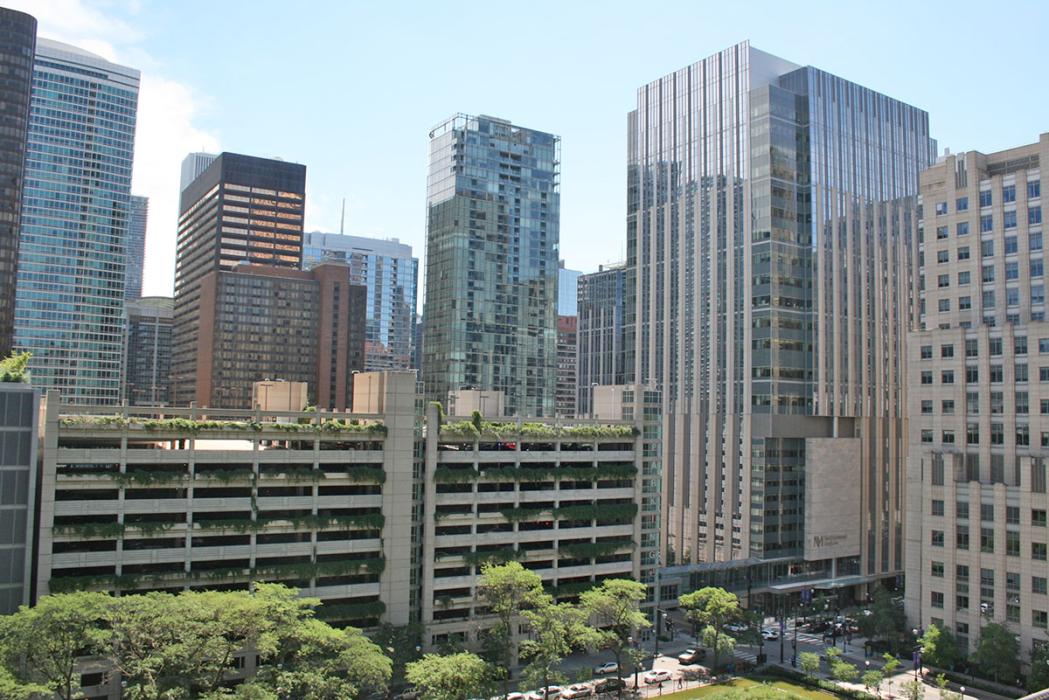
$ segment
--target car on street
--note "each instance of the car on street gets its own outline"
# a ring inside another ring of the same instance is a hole
[[[728,632],[735,633],[741,633],[746,631],[747,627],[745,624],[737,622],[731,622],[724,625],[724,630]]]
[[[706,649],[700,649],[690,648],[679,654],[677,658],[679,663],[683,665],[688,665],[697,663],[699,661],[704,659],[706,655]]]
[[[574,684],[564,689],[561,694],[561,698],[565,700],[573,700],[579,698],[584,698],[588,697],[593,693],[593,689],[588,684]]]
[[[618,664],[615,662],[608,662],[595,667],[593,670],[594,675],[599,675],[616,674],[619,670]]]
[[[766,641],[779,641],[779,631],[774,628],[766,628],[762,630],[762,638]]]
[[[643,679],[644,683],[648,685],[654,685],[663,683],[671,680],[672,675],[669,671],[663,670],[653,670],[644,674]]]
[[[557,700],[561,697],[562,690],[560,686],[549,686],[544,688],[540,688],[530,693],[526,696],[528,700]]]
[[[594,690],[597,694],[614,692],[626,687],[626,682],[616,676],[612,678],[605,678],[597,681],[594,685]]]

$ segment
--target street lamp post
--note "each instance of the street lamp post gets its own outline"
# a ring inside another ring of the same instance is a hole
[[[921,628],[913,628],[912,632],[915,638],[915,642],[916,646],[913,655],[915,679],[917,682],[919,679],[919,674],[921,667],[921,648],[918,640],[922,633]]]
[[[635,654],[632,659],[634,670],[634,690],[638,691],[638,666],[637,655]],[[639,639],[635,640],[632,636],[628,636],[627,640],[628,646],[631,646],[637,649],[640,641]]]

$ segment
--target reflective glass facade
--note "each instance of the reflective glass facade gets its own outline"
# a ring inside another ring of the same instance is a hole
[[[365,345],[365,371],[408,369],[412,366],[413,339],[415,327],[418,260],[412,256],[412,247],[394,240],[383,240],[346,235],[311,232],[304,235],[303,268],[308,269],[324,261],[339,261],[349,264],[353,283],[367,287],[365,315],[366,340]]]
[[[23,187],[23,170],[26,147],[28,120],[37,24],[31,15],[0,7],[0,356],[6,357],[11,350],[13,331],[17,258]]]
[[[131,405],[170,405],[170,378],[173,314],[173,299],[169,297],[145,297],[128,301],[126,305],[126,348],[123,401]]]
[[[125,299],[129,301],[137,299],[142,296],[142,288],[146,231],[148,216],[148,197],[132,195],[131,200],[130,220],[127,250],[127,270],[125,290]]]
[[[78,404],[114,404],[119,402],[124,333],[122,323],[130,210],[130,191],[139,82],[139,71],[111,63],[98,56],[58,42],[40,39],[36,49],[26,159],[15,317],[15,346],[33,353],[31,362],[32,382],[38,387],[58,390],[66,402]]]
[[[427,206],[427,268],[423,371],[426,398],[446,402],[449,390],[471,387],[505,392],[507,413],[525,416],[553,416],[555,408],[557,289],[559,232],[559,136],[520,127],[493,117],[456,115],[430,132],[430,163]]]
[[[625,320],[627,309],[626,283],[627,279],[626,268],[621,264],[601,269],[597,272],[579,276],[577,289],[578,301],[577,411],[579,416],[589,416],[594,385],[622,385],[626,380]]]
[[[778,557],[820,560],[805,532],[806,471],[811,439],[854,437],[862,441],[863,532],[853,556],[826,562],[828,572],[882,575],[901,570],[902,364],[914,264],[912,234],[918,175],[935,153],[925,112],[819,70],[790,63],[741,43],[642,87],[628,122],[628,291],[636,302],[626,328],[634,353],[628,373],[661,387],[667,410],[665,468],[668,563]],[[847,437],[833,417],[851,418]]]

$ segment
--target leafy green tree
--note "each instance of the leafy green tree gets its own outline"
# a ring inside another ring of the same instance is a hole
[[[923,700],[925,689],[924,685],[919,679],[914,679],[903,683],[903,697],[907,698],[907,700]]]
[[[1035,646],[1032,650],[1031,657],[1031,670],[1027,679],[1027,689],[1031,692],[1035,692],[1042,689],[1049,688],[1049,644],[1043,643]]]
[[[831,676],[836,680],[843,682],[854,682],[859,675],[857,667],[851,663],[837,658],[831,665]]]
[[[801,652],[799,655],[799,661],[801,669],[806,676],[813,678],[817,675],[820,669],[820,658],[818,654],[814,652]]]
[[[488,630],[487,642],[491,645],[499,668],[508,670],[516,663],[517,657],[516,631],[522,611],[539,604],[544,596],[541,577],[533,571],[524,568],[519,562],[514,561],[499,565],[487,564],[482,567],[478,588],[478,595],[485,602],[496,619],[496,624]],[[509,691],[509,673],[505,673],[503,684],[504,697]]]
[[[420,649],[422,640],[422,628],[420,624],[414,623],[400,626],[384,623],[370,635],[372,639],[391,659],[392,667],[391,685],[395,687],[403,683],[406,664],[422,657]]]
[[[422,700],[465,700],[471,697],[486,696],[491,685],[492,671],[484,660],[468,651],[446,656],[426,654],[419,660],[407,664],[406,673],[407,681],[421,690]]]
[[[887,652],[883,654],[884,665],[882,670],[886,677],[890,676],[899,668],[901,664],[900,660],[891,654]]]
[[[885,587],[878,586],[875,590],[873,603],[870,615],[861,616],[858,622],[861,634],[870,639],[890,641],[898,641],[904,637],[906,625],[906,620],[901,600],[894,597]]]
[[[520,655],[529,661],[522,676],[529,685],[547,687],[552,684],[565,682],[566,677],[559,669],[561,662],[571,651],[573,642],[581,636],[583,625],[582,612],[575,606],[567,603],[555,604],[550,596],[544,596],[534,609],[526,610],[522,613],[532,632],[534,638],[521,642]]]
[[[884,676],[882,672],[876,669],[869,669],[864,672],[861,678],[862,682],[866,690],[873,690],[876,695],[879,694],[881,685],[884,680]]]
[[[999,623],[992,623],[983,627],[978,645],[970,661],[982,672],[990,675],[996,682],[1001,679],[1013,682],[1019,675],[1019,645],[1015,636]]]
[[[642,583],[625,579],[605,579],[600,585],[581,594],[579,605],[590,625],[582,629],[579,640],[582,645],[610,651],[619,667],[623,667],[623,651],[628,647],[630,638],[640,630],[651,625],[646,614],[640,611],[640,603],[646,598],[646,586]]]
[[[11,383],[30,383],[28,365],[32,356],[32,352],[15,352],[0,361],[0,382]]]
[[[3,668],[0,674],[0,697],[27,696],[42,689],[65,700],[79,696],[80,678],[76,662],[80,656],[105,653],[110,642],[110,633],[102,623],[105,618],[109,597],[101,593],[79,592],[42,597],[34,608],[22,607],[13,615],[0,618],[0,650]]]
[[[960,660],[960,656],[955,638],[948,629],[941,629],[931,623],[919,640],[923,660],[935,667],[950,669]]]
[[[741,617],[738,596],[719,587],[706,587],[679,597],[679,604],[687,610],[688,618],[702,626],[703,644],[713,650],[713,667],[716,673],[718,666],[718,660],[722,653],[731,653],[735,645],[735,640],[724,633],[724,625]],[[728,638],[731,642],[722,642],[722,637]]]
[[[949,681],[945,674],[941,673],[936,678],[937,685],[939,690],[940,700],[963,700],[963,696],[961,693],[952,691],[949,688]]]

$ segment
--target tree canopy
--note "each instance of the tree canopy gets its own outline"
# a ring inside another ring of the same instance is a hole
[[[407,664],[406,673],[407,680],[421,691],[422,700],[466,700],[479,694],[484,689],[492,684],[493,671],[486,662],[477,655],[467,652],[462,652],[455,654],[442,656],[433,654],[426,654],[419,660]]]
[[[984,673],[989,675],[996,681],[1003,680],[1009,682],[1015,681],[1019,675],[1019,644],[1015,636],[999,623],[992,623],[983,627],[977,647],[971,658],[971,662]]]

